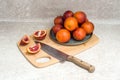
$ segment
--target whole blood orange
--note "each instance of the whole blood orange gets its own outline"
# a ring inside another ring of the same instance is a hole
[[[86,33],[84,29],[82,28],[77,28],[73,33],[73,38],[76,40],[82,40],[86,37]]]
[[[63,17],[62,16],[57,16],[54,20],[54,24],[57,25],[55,24],[59,24],[63,25]]]
[[[69,31],[65,29],[63,29],[59,30],[56,34],[56,39],[60,42],[64,43],[69,41],[71,37],[70,32]]]
[[[84,23],[86,20],[86,14],[82,11],[78,11],[74,13],[74,17],[79,21],[77,22],[81,24]]]
[[[86,32],[87,34],[91,34],[93,32],[94,28],[94,26],[92,22],[86,21],[88,22],[83,23],[81,26]]]
[[[68,10],[64,12],[63,17],[64,20],[69,17],[72,17],[74,13],[70,10]]]
[[[61,28],[62,30],[63,26],[59,24],[57,24],[53,26],[52,29],[52,30],[54,33],[55,35]]]
[[[69,17],[65,20],[64,25],[64,26],[67,30],[72,31],[76,29],[77,27],[78,29],[78,20],[77,22],[76,18],[72,17]]]

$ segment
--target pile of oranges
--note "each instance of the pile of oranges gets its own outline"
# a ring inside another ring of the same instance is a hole
[[[70,10],[68,10],[64,12],[63,16],[59,16],[55,17],[54,22],[54,26],[52,28],[53,33],[54,33],[57,40],[58,41],[62,43],[69,42],[70,39],[72,38],[76,40],[83,40],[86,36],[87,35],[91,34],[92,32],[93,34],[94,28],[94,24],[88,20],[87,15],[86,16],[85,12],[81,11],[78,11],[74,13]]]

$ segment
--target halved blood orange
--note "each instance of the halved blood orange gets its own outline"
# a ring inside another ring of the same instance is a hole
[[[27,45],[30,41],[30,37],[28,35],[24,35],[21,40],[20,43],[20,45]]]
[[[29,47],[27,47],[27,52],[33,54],[34,54],[40,51],[41,46],[40,43],[38,43]]]
[[[45,30],[39,30],[34,32],[33,37],[38,40],[42,40],[46,37],[47,31]]]

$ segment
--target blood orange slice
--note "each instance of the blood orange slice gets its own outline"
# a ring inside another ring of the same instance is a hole
[[[33,54],[34,54],[40,51],[41,46],[40,43],[38,43],[36,44],[31,46],[27,48],[27,52]]]
[[[27,45],[30,41],[30,39],[28,35],[24,35],[21,40],[20,43],[20,45]]]

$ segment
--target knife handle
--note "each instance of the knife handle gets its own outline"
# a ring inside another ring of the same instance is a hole
[[[87,71],[91,73],[94,72],[95,68],[94,66],[89,64],[89,63],[83,61],[73,56],[68,56],[67,60],[74,63],[79,66],[87,70],[89,70]]]

